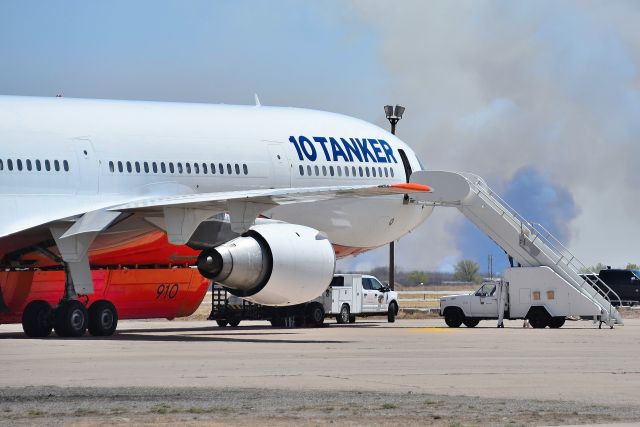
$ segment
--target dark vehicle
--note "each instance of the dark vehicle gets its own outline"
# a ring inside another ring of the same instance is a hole
[[[611,269],[609,268],[599,272],[599,278],[609,286],[613,291],[617,293],[623,305],[630,305],[632,306],[640,303],[640,270]],[[612,304],[616,305],[619,302],[612,300]],[[592,275],[591,273],[582,275],[583,277]]]

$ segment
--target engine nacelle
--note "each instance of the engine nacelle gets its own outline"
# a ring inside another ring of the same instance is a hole
[[[276,306],[294,305],[312,300],[323,293],[331,281],[335,267],[335,254],[332,246],[327,237],[316,230],[305,226],[283,223],[273,223],[254,226],[241,236],[215,248],[204,250],[198,258],[197,265],[200,272],[203,276],[221,284],[232,294],[260,304]]]

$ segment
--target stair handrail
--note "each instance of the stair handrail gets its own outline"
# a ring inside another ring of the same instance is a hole
[[[560,265],[560,261],[564,260],[566,265],[570,268],[573,273],[577,274],[581,281],[576,281],[573,286],[587,293],[591,298],[595,297],[584,286],[585,283],[590,284],[592,289],[598,294],[605,298],[610,307],[601,307],[608,310],[609,317],[611,317],[615,309],[608,294],[612,293],[619,302],[620,300],[619,296],[607,285],[598,276],[598,284],[585,277],[583,278],[571,263],[575,260],[580,265],[584,266],[556,237],[540,224],[538,224],[544,232],[540,233],[536,226],[525,218],[489,187],[486,183],[480,176],[469,173],[462,174],[469,184],[472,189],[477,188],[478,193],[482,193],[489,197],[490,202],[496,201],[493,204],[504,213],[510,214],[512,218],[521,229],[525,226],[530,236],[532,242],[539,238],[558,258],[556,265]],[[571,258],[567,257],[562,251],[557,249],[556,244],[558,244]],[[602,288],[607,289],[606,293]]]
[[[543,233],[547,235],[547,239],[552,240],[568,255],[571,257],[567,263],[568,266],[572,268],[574,272],[597,289],[608,301],[612,306],[612,298],[608,295],[613,295],[614,299],[621,305],[621,300],[618,294],[598,276],[598,273],[590,271],[582,262],[547,229],[541,223],[533,223],[537,233]],[[586,274],[593,273],[595,280],[593,280]],[[581,274],[585,274],[584,278]]]

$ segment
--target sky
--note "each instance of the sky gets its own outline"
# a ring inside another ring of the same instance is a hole
[[[265,1],[82,1],[48,2],[3,0],[0,4],[0,94],[98,98],[250,104],[256,92],[264,105],[293,106],[343,113],[387,127],[382,105],[400,103],[408,108],[398,127],[398,136],[412,146],[429,169],[473,172],[483,177],[498,194],[533,222],[542,223],[588,266],[600,262],[615,266],[640,261],[639,188],[640,130],[640,34],[637,30],[640,3],[632,1],[410,1]],[[396,243],[398,268],[450,271],[458,260],[469,257],[485,267],[488,254],[493,254],[496,272],[507,266],[505,254],[453,208],[440,208],[419,228]],[[365,269],[387,264],[386,247],[339,262],[340,269]]]

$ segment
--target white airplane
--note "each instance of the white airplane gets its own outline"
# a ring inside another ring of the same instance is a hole
[[[431,188],[420,180],[421,163],[409,146],[385,130],[364,121],[332,113],[290,108],[1,96],[0,109],[0,266],[6,268],[34,267],[27,254],[40,252],[66,268],[65,296],[54,312],[57,333],[74,337],[84,334],[88,314],[76,294],[91,294],[90,251],[103,253],[161,229],[172,245],[186,245],[199,251],[197,266],[203,275],[225,285],[230,292],[262,304],[289,305],[311,300],[325,289],[334,271],[335,258],[372,249],[396,240],[424,222],[434,208],[413,201]],[[33,336],[40,334],[51,308],[41,307],[25,311]]]

